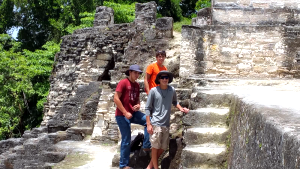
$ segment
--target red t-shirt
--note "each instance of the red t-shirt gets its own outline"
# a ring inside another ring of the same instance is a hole
[[[120,100],[122,103],[124,107],[128,112],[133,113],[132,106],[133,106],[139,103],[139,92],[140,88],[138,83],[136,82],[132,83],[128,78],[121,80],[118,84],[115,91],[118,92],[122,93]],[[124,116],[122,112],[117,108],[115,114],[115,116]]]

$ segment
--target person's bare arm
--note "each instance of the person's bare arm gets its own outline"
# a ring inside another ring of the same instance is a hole
[[[190,110],[184,107],[183,109],[178,103],[176,106],[181,112],[188,113],[189,111]]]
[[[153,129],[150,118],[152,110],[153,110],[153,91],[149,91],[151,92],[149,93],[145,107],[146,121],[147,128],[147,132],[152,135],[153,133]]]
[[[144,86],[147,94],[148,92],[149,94],[149,89],[150,91],[149,87],[149,83],[148,82],[151,77],[151,75],[147,73],[146,74],[144,80]]]
[[[121,101],[120,100],[121,95],[122,97],[122,93],[120,92],[115,92],[114,99],[114,101],[117,107],[123,114],[127,119],[131,119],[132,118],[132,114],[125,109]]]
[[[151,135],[153,134],[153,130],[152,125],[150,121],[150,116],[146,116],[147,132]]]
[[[175,94],[173,95],[173,99],[172,104],[178,108],[181,112],[188,113],[189,111],[189,109],[188,109],[184,107],[184,108],[181,107],[177,100],[177,95],[175,90]]]

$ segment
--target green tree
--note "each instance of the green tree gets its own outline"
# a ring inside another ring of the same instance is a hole
[[[129,23],[134,21],[135,17],[135,3],[127,4],[122,4],[111,2],[105,1],[104,4],[104,6],[111,7],[114,11],[114,22],[118,24],[119,23]]]
[[[196,7],[195,8],[197,11],[203,8],[206,8],[211,7],[211,0],[200,0],[196,2]]]
[[[154,1],[158,4],[157,11],[159,15],[159,16],[168,17],[173,17],[174,21],[180,21],[182,18],[182,11],[180,7],[180,0],[156,0]]]
[[[15,25],[14,14],[13,10],[14,4],[12,0],[0,0],[0,34],[5,33]]]
[[[21,0],[15,0],[15,4],[16,12],[15,16],[16,20],[14,27],[15,26],[20,28],[18,35],[18,41],[22,42],[22,48],[32,51],[36,49],[40,49],[47,41],[53,41],[59,43],[62,36],[63,36],[69,33],[66,29],[69,25],[79,26],[81,23],[81,18],[80,14],[85,12],[92,13],[95,11],[97,5],[101,5],[103,1],[99,0]]]
[[[155,0],[155,1],[157,5],[157,13],[159,17],[165,17],[163,16],[169,17],[173,17],[174,21],[180,21],[182,18],[182,11],[180,7],[180,4],[181,0]],[[129,5],[134,3],[134,4],[138,2],[138,3],[142,3],[151,2],[148,0],[107,0],[109,1],[104,1],[104,6],[105,6],[109,3],[113,3],[119,5]],[[115,8],[114,10],[115,12],[119,12],[119,11],[119,10],[123,10],[119,8],[116,10]],[[123,21],[119,23],[124,23],[124,21]],[[125,17],[127,16],[123,16],[121,17]],[[124,13],[122,12],[120,12],[120,13]],[[134,9],[133,7],[132,9]],[[127,17],[129,17],[128,15]]]
[[[84,13],[80,13],[80,22],[81,24],[77,26],[73,24],[69,24],[66,28],[61,28],[69,34],[72,34],[75,30],[80,29],[86,28],[88,27],[92,27],[93,25],[95,13],[91,13],[85,12]]]
[[[191,15],[196,13],[196,8],[195,10],[196,5],[196,2],[199,0],[183,0],[180,2],[180,6],[182,10],[182,15],[185,17],[190,17]]]
[[[52,42],[48,42],[43,46],[44,50],[37,50],[33,52],[27,50],[21,51],[21,42],[15,42],[11,37],[6,34],[1,34],[0,37],[0,92],[0,139],[6,139],[12,137],[19,137],[26,129],[30,129],[39,125],[42,119],[43,113],[43,103],[44,103],[49,90],[49,83],[48,79],[51,73],[54,55],[59,51],[59,45]]]

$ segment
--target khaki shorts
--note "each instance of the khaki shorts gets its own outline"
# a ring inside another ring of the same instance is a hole
[[[153,135],[150,135],[150,138],[151,146],[156,149],[161,149],[166,150],[168,148],[169,142],[169,128],[164,126],[153,126]]]

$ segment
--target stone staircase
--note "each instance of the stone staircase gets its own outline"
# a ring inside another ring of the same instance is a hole
[[[190,112],[183,117],[184,133],[183,135],[186,146],[182,151],[181,158],[181,168],[217,169],[226,168],[227,154],[227,149],[226,140],[229,135],[229,131],[227,123],[227,117],[229,113],[230,94],[228,94],[224,91],[220,91],[212,90],[208,87],[193,87],[193,92],[190,101],[191,101]]]
[[[231,93],[226,93],[226,90],[215,90],[216,85],[223,82],[203,82],[202,79],[194,79],[184,84],[175,83],[171,84],[176,89],[178,100],[181,106],[190,108],[190,112],[182,117],[182,122],[175,123],[179,120],[172,120],[176,114],[176,108],[172,111],[170,128],[176,128],[176,130],[172,135],[180,133],[179,137],[183,136],[185,145],[184,149],[182,151],[177,149],[176,155],[170,163],[169,167],[182,168],[218,169],[225,168],[227,159],[227,147],[226,142],[229,135],[227,117],[228,117]],[[131,124],[132,131],[132,135],[136,135],[139,131],[143,133],[143,126]],[[144,112],[144,106],[148,98],[141,93],[141,111]],[[169,156],[167,151],[163,158],[164,159]],[[213,85],[211,86],[206,84],[208,83]],[[182,135],[181,130],[183,130]],[[174,127],[175,124],[178,124]]]

